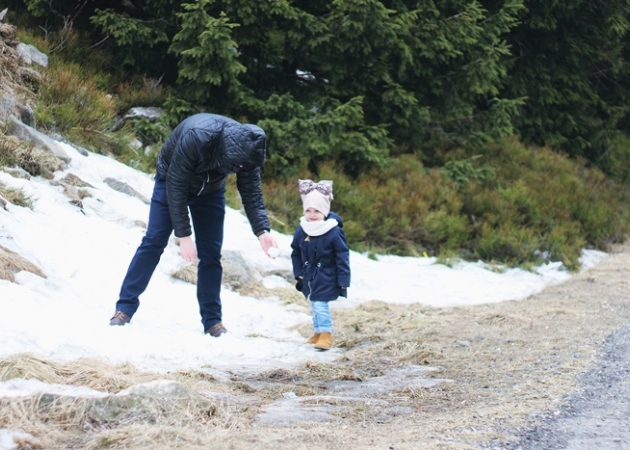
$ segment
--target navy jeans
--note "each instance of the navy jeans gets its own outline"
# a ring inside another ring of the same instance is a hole
[[[220,294],[222,277],[221,252],[223,237],[225,210],[225,188],[203,196],[189,195],[188,203],[195,235],[198,257],[197,296],[204,330],[221,321],[222,315]],[[144,237],[133,258],[123,281],[116,309],[132,317],[140,305],[139,297],[145,290],[167,244],[173,229],[168,207],[165,180],[156,175],[154,188],[151,200],[148,226]]]

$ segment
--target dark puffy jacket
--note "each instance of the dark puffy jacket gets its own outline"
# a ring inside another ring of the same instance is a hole
[[[266,155],[266,137],[264,131],[256,125],[244,124],[220,115],[202,113],[191,116],[180,123],[173,131],[162,148],[156,166],[157,172],[166,182],[169,208],[175,236],[184,237],[192,234],[188,208],[188,199],[190,195],[202,195],[225,188],[228,174],[237,173],[237,186],[247,216],[254,233],[270,229],[261,187],[260,167],[264,164]]]
[[[301,291],[307,299],[314,301],[330,301],[335,300],[340,296],[347,297],[347,290],[340,287],[350,287],[350,281],[349,250],[344,232],[342,219],[332,211],[326,219],[336,219],[340,224],[321,236],[308,236],[300,225],[296,229],[291,246],[293,250],[291,256],[294,276],[297,280],[301,276],[303,280]]]

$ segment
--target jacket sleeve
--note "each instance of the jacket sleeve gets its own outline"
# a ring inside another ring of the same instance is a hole
[[[336,256],[337,276],[337,286],[350,287],[351,277],[349,258],[349,250],[344,232],[342,228],[338,228],[338,235],[336,239],[334,239],[334,248]]]
[[[190,182],[199,163],[198,158],[199,154],[197,150],[201,145],[199,138],[194,131],[190,130],[182,135],[177,141],[173,150],[171,162],[169,167],[166,185],[169,209],[175,236],[180,237],[190,236],[192,232],[188,210],[188,198]]]
[[[260,168],[256,166],[253,170],[237,172],[237,187],[248,219],[253,233],[256,234],[264,230],[271,230],[262,191]]]
[[[302,267],[303,265],[301,252],[300,247],[300,242],[303,238],[303,233],[301,233],[301,227],[298,227],[295,232],[293,238],[291,245],[292,249],[291,258],[294,278],[297,279],[302,275]]]

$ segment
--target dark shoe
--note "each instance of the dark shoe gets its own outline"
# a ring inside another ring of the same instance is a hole
[[[218,323],[214,325],[205,330],[205,334],[209,334],[214,337],[218,337],[227,332],[227,330],[223,325],[222,323]]]
[[[124,313],[120,311],[116,311],[116,312],[110,321],[110,326],[122,326],[130,322],[130,317]]]

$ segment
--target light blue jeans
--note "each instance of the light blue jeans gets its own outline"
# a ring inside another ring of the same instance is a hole
[[[329,302],[321,301],[310,301],[311,306],[312,310],[312,315],[313,327],[314,333],[319,333],[326,332],[333,333],[333,328],[332,319],[330,311]]]

